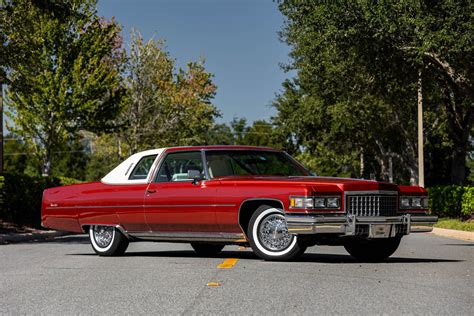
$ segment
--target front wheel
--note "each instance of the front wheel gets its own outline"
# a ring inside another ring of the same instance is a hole
[[[123,254],[126,250],[129,244],[128,239],[116,228],[112,226],[92,225],[89,229],[89,235],[92,247],[96,253],[101,256],[118,256]]]
[[[293,235],[288,232],[287,226],[283,211],[280,209],[265,205],[258,208],[252,216],[250,222],[247,233],[251,247],[255,254],[259,257],[265,260],[291,260],[303,254],[306,249],[306,247],[298,242],[297,236]]]
[[[396,238],[378,239],[368,239],[356,238],[348,241],[343,245],[349,254],[355,258],[360,261],[370,262],[381,261],[389,257],[396,251],[399,246],[402,237],[394,237]]]

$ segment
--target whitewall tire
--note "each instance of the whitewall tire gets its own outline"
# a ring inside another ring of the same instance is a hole
[[[122,255],[126,250],[129,244],[128,240],[115,226],[93,225],[89,226],[89,236],[92,247],[97,254],[101,256],[115,256]]]
[[[251,217],[247,233],[251,247],[256,255],[261,258],[267,260],[290,260],[304,253],[306,247],[298,242],[298,237],[289,233],[282,209],[264,205],[258,208]]]

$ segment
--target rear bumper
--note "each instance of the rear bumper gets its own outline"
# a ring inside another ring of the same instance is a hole
[[[420,216],[416,215],[384,216],[371,217],[355,216],[324,216],[304,214],[287,214],[285,216],[287,223],[289,232],[293,234],[337,234],[347,236],[364,235],[369,238],[386,237],[393,237],[397,235],[406,235],[410,233],[421,232],[428,232],[432,231],[432,227],[438,220],[438,216]],[[386,232],[384,236],[379,236],[377,230],[383,230]]]

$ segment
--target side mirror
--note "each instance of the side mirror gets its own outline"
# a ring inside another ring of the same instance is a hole
[[[187,178],[193,180],[193,183],[196,183],[202,180],[201,173],[199,170],[188,170]]]

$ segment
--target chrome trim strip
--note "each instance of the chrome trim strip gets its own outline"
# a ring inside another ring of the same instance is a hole
[[[202,149],[187,150],[177,151],[167,152],[169,151],[167,150],[171,148],[168,148],[167,149],[163,151],[162,155],[160,155],[160,158],[153,175],[148,183],[149,184],[153,183],[157,184],[164,183],[177,183],[172,181],[164,182],[156,182],[155,180],[156,176],[160,169],[166,158],[169,154],[177,153],[194,152],[201,153],[201,162],[204,164],[204,162],[202,159]],[[204,181],[210,179],[208,178],[201,180]],[[203,166],[204,169],[204,165]]]
[[[208,232],[130,232],[128,233],[131,237],[136,238],[143,240],[164,241],[196,241],[231,242],[245,242],[246,240],[245,236],[241,233],[230,233]]]
[[[50,207],[46,207],[46,209],[75,209],[81,208],[86,209],[96,208],[99,209],[130,208],[165,208],[188,207],[232,207],[237,206],[234,204],[180,204],[176,205],[116,205],[94,206],[62,206]]]
[[[204,149],[201,149],[201,156],[203,167],[205,174],[205,178],[206,180],[211,179],[210,176],[208,169],[207,160],[206,156],[205,151]]]
[[[375,194],[394,195],[398,195],[398,191],[380,190],[371,190],[369,191],[345,191],[343,192],[347,195],[363,195],[367,194],[367,195],[371,194]]]
[[[144,206],[142,205],[109,205],[105,206],[65,206],[49,207],[45,208],[48,209],[52,209],[50,210],[59,209],[79,209],[77,208],[83,209],[87,209],[96,208],[100,209],[127,208],[141,208]]]
[[[144,205],[144,208],[168,208],[187,207],[230,207],[237,206],[234,204],[181,204],[183,205],[177,204],[179,205]]]

